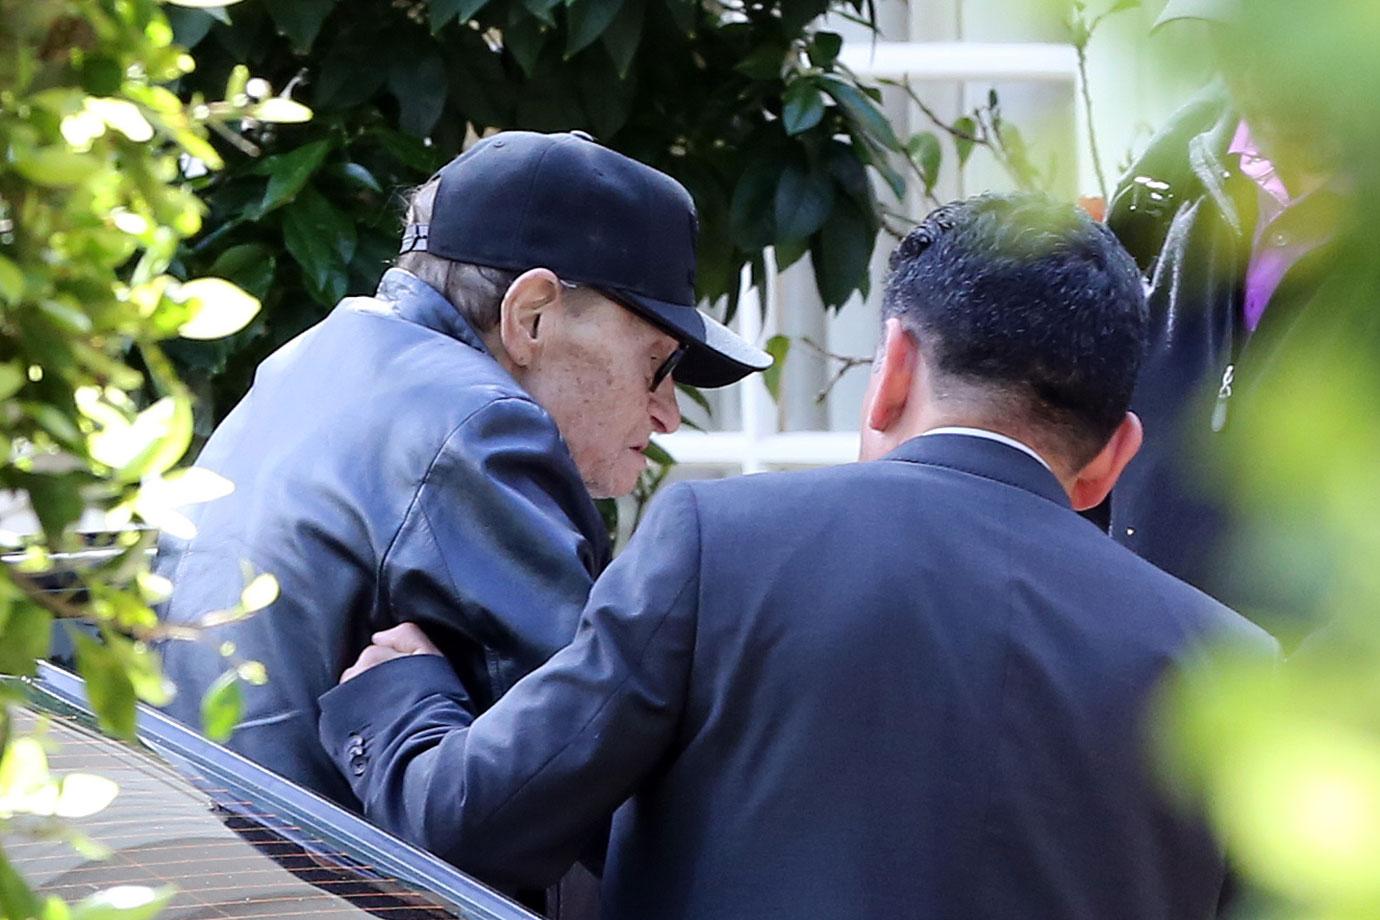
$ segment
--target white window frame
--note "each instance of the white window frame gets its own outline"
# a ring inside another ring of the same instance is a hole
[[[876,42],[845,44],[839,60],[861,77],[938,82],[1046,82],[1066,84],[1074,94],[1076,175],[1081,189],[1095,185],[1088,156],[1090,131],[1083,105],[1077,104],[1083,88],[1073,45],[1045,43],[916,42]],[[735,386],[740,405],[742,429],[734,431],[680,431],[654,438],[680,465],[716,474],[749,474],[774,469],[808,467],[847,463],[857,458],[857,432],[815,430],[788,432],[778,430],[772,398],[759,374],[754,374]],[[761,344],[765,339],[763,315],[772,326],[778,308],[774,252],[765,253],[767,283],[764,290],[752,287],[750,273],[745,269],[735,326],[744,339]]]

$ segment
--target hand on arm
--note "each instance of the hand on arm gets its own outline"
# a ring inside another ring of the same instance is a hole
[[[340,684],[345,682],[386,661],[408,655],[423,654],[440,656],[441,652],[430,641],[422,630],[413,623],[403,623],[390,629],[374,633],[371,638],[371,645],[365,648],[355,663],[342,674]]]
[[[596,584],[573,643],[519,683],[473,724],[459,701],[463,691],[445,663],[429,655],[399,656],[322,696],[321,738],[360,798],[369,818],[497,886],[540,887],[553,881],[577,859],[583,846],[658,763],[674,740],[684,706],[694,642],[699,578],[699,530],[692,489],[680,486],[661,495],[629,547]],[[352,749],[366,751],[358,773],[350,771]]]

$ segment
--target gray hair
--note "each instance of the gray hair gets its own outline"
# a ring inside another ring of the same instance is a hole
[[[482,333],[490,331],[498,324],[503,299],[509,287],[517,277],[517,273],[485,266],[453,261],[425,252],[414,251],[400,255],[396,262],[397,267],[406,270],[442,294],[475,329]],[[408,199],[405,221],[407,225],[430,223],[439,180],[435,178],[413,190]]]

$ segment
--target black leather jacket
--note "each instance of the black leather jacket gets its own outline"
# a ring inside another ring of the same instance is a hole
[[[405,619],[417,622],[447,652],[477,712],[486,708],[516,681],[570,641],[593,580],[609,561],[606,531],[555,424],[486,351],[480,339],[447,301],[411,274],[395,269],[386,273],[376,297],[345,299],[327,318],[263,362],[249,393],[212,436],[197,462],[236,483],[235,493],[192,510],[197,535],[188,541],[164,534],[155,569],[176,585],[163,616],[184,625],[235,603],[244,585],[243,565],[277,576],[282,596],[261,615],[207,632],[203,643],[172,642],[164,649],[166,671],[180,689],[172,714],[197,725],[201,693],[230,665],[218,647],[233,642],[233,658],[263,661],[269,673],[267,686],[246,686],[244,718],[229,746],[314,790],[356,808],[353,795],[317,742],[317,697],[333,686],[374,632]]]
[[[1284,587],[1236,553],[1242,518],[1234,506],[1227,457],[1270,446],[1232,443],[1258,427],[1241,423],[1251,414],[1270,410],[1257,396],[1263,380],[1285,371],[1300,330],[1319,326],[1319,287],[1328,274],[1329,247],[1314,251],[1289,270],[1255,331],[1248,334],[1242,316],[1244,279],[1257,218],[1257,190],[1226,153],[1240,120],[1221,84],[1214,84],[1176,113],[1119,185],[1109,209],[1108,223],[1146,273],[1150,321],[1149,345],[1132,402],[1145,427],[1145,444],[1119,482],[1110,501],[1110,533],[1143,557],[1259,621],[1289,645],[1305,627],[1298,619],[1299,598],[1283,597]],[[1326,208],[1329,196],[1316,194],[1308,200]]]

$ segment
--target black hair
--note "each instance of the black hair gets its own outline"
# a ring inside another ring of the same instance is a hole
[[[1126,413],[1145,346],[1147,320],[1144,289],[1137,266],[1110,231],[1077,208],[1033,193],[985,195],[945,205],[932,212],[903,239],[891,256],[882,309],[883,320],[895,317],[916,337],[932,370],[944,378],[976,387],[1024,418],[1013,419],[1049,434],[1077,467],[1088,461],[1104,446]]]

